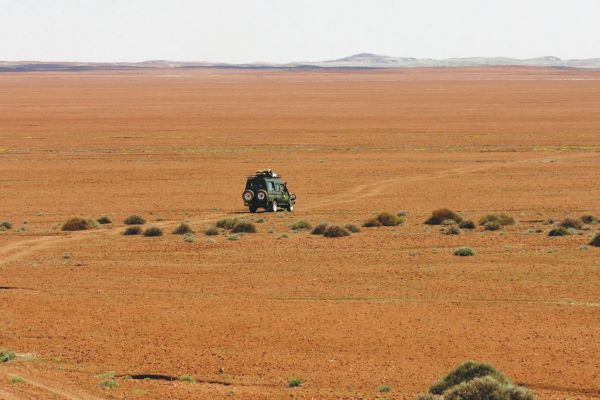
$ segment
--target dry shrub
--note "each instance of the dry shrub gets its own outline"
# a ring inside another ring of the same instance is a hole
[[[589,245],[596,247],[600,247],[600,233],[597,233],[594,237],[589,243]]]
[[[584,226],[584,222],[579,218],[566,218],[561,221],[560,220],[559,226],[566,228],[571,228],[576,229],[578,230],[583,228]]]
[[[94,229],[98,227],[97,223],[93,220],[80,218],[72,218],[65,222],[62,227],[62,231],[78,231],[85,230]]]
[[[146,220],[142,217],[138,215],[130,215],[124,220],[124,224],[129,225],[142,225],[146,223]]]
[[[327,222],[322,222],[320,223],[312,229],[311,234],[319,235],[323,235],[325,231],[329,225]]]
[[[469,247],[459,247],[461,248],[457,248],[453,253],[453,255],[463,257],[469,256],[473,256],[476,254],[475,250]]]
[[[464,229],[475,229],[476,227],[475,223],[471,220],[463,220],[458,226],[459,228]]]
[[[462,217],[457,213],[447,208],[440,208],[440,209],[433,211],[429,219],[425,221],[426,224],[433,225],[439,225],[446,220],[452,220],[459,224],[462,220]]]
[[[379,214],[378,214],[376,218],[383,226],[396,226],[401,224],[404,222],[403,218],[388,212],[383,212]]]
[[[112,222],[112,220],[107,216],[103,216],[97,219],[97,221],[98,223],[103,225],[106,224],[111,224]]]
[[[142,233],[142,231],[141,227],[137,226],[130,226],[132,227],[128,227],[123,233],[123,235],[138,235]]]
[[[456,226],[450,226],[441,231],[446,235],[459,235],[461,234],[461,230]]]
[[[221,219],[216,222],[216,227],[226,229],[232,229],[234,225],[239,222],[237,218],[224,218],[226,219]]]
[[[352,233],[356,233],[360,232],[360,228],[356,225],[352,224],[347,224],[343,227],[347,230]]]
[[[294,230],[309,230],[313,227],[312,226],[308,221],[304,220],[298,220],[291,225],[291,229]]]
[[[193,234],[194,232],[191,227],[187,224],[185,223],[181,223],[173,232],[173,234],[183,235],[188,234]]]
[[[554,228],[548,232],[548,236],[553,237],[565,236],[570,235],[570,233],[567,228],[560,226],[556,228]]]
[[[326,229],[323,234],[325,237],[332,238],[342,237],[351,235],[349,231],[342,227],[338,225],[331,225],[326,228]]]
[[[478,400],[482,399],[489,400],[534,400],[533,394],[524,388],[501,382],[491,376],[483,376],[459,384],[446,391],[443,396],[443,400]]]
[[[210,227],[204,231],[204,234],[208,236],[214,236],[219,234],[219,230],[215,227]]]
[[[591,215],[583,215],[580,219],[586,224],[590,224],[597,223],[598,221],[598,220],[595,216]]]
[[[488,221],[483,224],[484,230],[489,231],[496,231],[502,229],[503,226],[499,221],[495,220],[492,220]]]
[[[515,221],[513,217],[507,214],[503,213],[498,213],[500,214],[489,214],[483,217],[479,220],[479,225],[484,225],[488,222],[496,221],[497,222],[501,224],[502,226],[513,225],[515,224]]]
[[[362,226],[365,227],[381,227],[382,225],[382,223],[377,219],[375,217],[364,222]]]
[[[235,234],[236,233],[256,233],[256,228],[255,226],[252,222],[240,221],[236,223],[235,223],[231,229],[231,232]]]
[[[163,234],[163,230],[157,227],[150,227],[144,231],[143,235],[147,237],[155,237],[162,236]]]
[[[0,221],[0,231],[7,230],[13,229],[12,228],[12,224],[10,222],[6,221],[2,221],[1,223]]]

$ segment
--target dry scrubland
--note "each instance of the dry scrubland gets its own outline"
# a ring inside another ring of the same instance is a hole
[[[520,69],[291,72],[283,71],[191,70],[99,73],[36,73],[0,75],[0,220],[13,224],[0,233],[0,349],[14,350],[16,358],[0,364],[0,398],[124,399],[129,398],[314,398],[413,399],[455,366],[468,359],[488,362],[541,399],[590,399],[600,397],[600,248],[587,245],[600,225],[566,226],[569,236],[548,236],[554,221],[600,213],[600,72]],[[297,213],[247,215],[241,205],[244,176],[267,166],[283,174],[298,197]],[[446,206],[477,226],[425,224],[432,211]],[[310,233],[322,220],[342,227],[351,223],[361,231],[336,239]],[[402,223],[370,228],[360,226],[381,212],[405,211]],[[490,213],[508,213],[517,223],[488,229],[478,223]],[[216,221],[233,218],[254,224],[255,233],[216,228]],[[125,235],[125,218],[136,213],[147,220],[137,234]],[[71,217],[81,217],[89,230],[70,232],[60,228]],[[475,249],[475,257],[457,257],[452,254],[459,246]],[[162,229],[162,236],[143,236],[148,227]]]

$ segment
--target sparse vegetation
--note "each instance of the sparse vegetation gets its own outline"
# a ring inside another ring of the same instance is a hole
[[[457,213],[447,208],[440,208],[440,209],[433,211],[429,219],[426,220],[425,223],[431,225],[440,225],[443,221],[448,220],[452,220],[459,224],[462,220],[462,217]]]
[[[7,230],[13,229],[12,228],[12,224],[10,222],[6,221],[2,221],[1,223],[0,221],[0,231]]]
[[[5,363],[15,359],[17,357],[16,356],[15,352],[7,350],[3,350],[5,351],[0,351],[0,363]]]
[[[196,241],[196,237],[194,233],[186,233],[184,236],[184,241],[188,243],[193,243]]]
[[[97,219],[97,221],[98,223],[103,225],[107,224],[111,224],[112,222],[112,220],[107,216],[103,216]]]
[[[397,212],[397,214],[395,214],[399,217],[405,217],[409,215],[408,211],[400,210],[402,211]]]
[[[18,376],[12,376],[10,379],[10,383],[12,384],[16,384],[23,383],[24,381],[24,379],[22,377]]]
[[[151,228],[147,228],[144,232],[143,235],[147,237],[158,237],[163,235],[163,231],[161,228],[155,227],[149,227]]]
[[[137,226],[129,226],[122,234],[127,236],[130,235],[139,235],[143,232],[142,231],[141,227]]]
[[[288,387],[293,388],[302,386],[304,384],[304,380],[300,378],[293,378],[288,381]]]
[[[568,229],[564,227],[560,226],[555,228],[554,228],[549,231],[548,236],[553,237],[565,236],[570,235],[570,233]]]
[[[228,240],[232,241],[236,241],[240,239],[240,235],[238,234],[231,234],[228,238]]]
[[[321,222],[312,229],[311,234],[319,235],[323,235],[329,224],[326,222]]]
[[[475,223],[471,220],[464,220],[459,223],[458,227],[462,229],[475,229],[476,227]]]
[[[331,225],[326,228],[326,229],[323,234],[323,236],[330,238],[335,238],[339,237],[350,236],[350,232],[344,228],[338,225]]]
[[[64,231],[78,231],[85,230],[94,229],[98,227],[97,223],[93,220],[80,218],[71,218],[66,222],[62,225],[61,230]]]
[[[579,218],[565,218],[558,224],[560,227],[567,228],[572,228],[578,230],[583,228],[584,226],[584,222]]]
[[[388,385],[381,385],[376,388],[376,390],[377,392],[382,393],[387,393],[391,392],[392,388]]]
[[[458,256],[464,257],[467,256],[473,256],[476,254],[475,250],[469,247],[459,247],[461,248],[457,248],[453,253],[453,255]]]
[[[443,223],[439,224],[445,226],[457,225],[457,222],[451,219],[447,219],[441,222]]]
[[[443,396],[443,400],[477,400],[481,399],[492,400],[533,400],[534,396],[531,392],[524,388],[501,382],[495,379],[491,376],[483,376],[466,381],[454,386],[445,392]]]
[[[195,382],[195,378],[193,376],[189,375],[182,375],[177,378],[178,381],[187,382]]]
[[[142,225],[146,223],[146,220],[142,217],[138,215],[130,215],[124,220],[124,224],[129,225]]]
[[[116,380],[114,379],[110,379],[108,380],[107,380],[100,382],[99,386],[103,388],[110,389],[114,389],[118,388],[118,384]]]
[[[590,246],[599,247],[600,247],[600,233],[597,233],[592,239],[589,243]]]
[[[450,226],[446,228],[442,231],[445,235],[460,235],[461,233],[460,227],[459,229],[458,226],[454,225],[455,226]]]
[[[396,226],[401,224],[405,221],[404,220],[403,218],[388,212],[381,212],[383,213],[378,214],[376,218],[383,226]]]
[[[251,222],[241,221],[235,223],[231,229],[232,234],[233,233],[256,233],[256,229],[255,225]]]
[[[486,222],[483,225],[484,230],[489,231],[497,231],[502,229],[503,225],[497,220],[490,220]]]
[[[277,237],[278,240],[287,239],[288,237],[288,235],[284,233]]]
[[[226,219],[221,219],[217,221],[215,225],[216,227],[229,230],[232,229],[235,224],[239,222],[237,218],[224,218]]]
[[[294,230],[309,230],[313,227],[312,226],[308,221],[304,220],[297,220],[291,225],[291,229]]]
[[[173,234],[182,235],[189,234],[193,234],[194,232],[192,228],[187,224],[185,223],[181,223],[173,232]]]
[[[348,224],[344,225],[344,227],[345,229],[352,233],[356,233],[360,232],[360,228],[356,225],[352,224]]]
[[[219,232],[218,228],[214,227],[208,227],[204,232],[205,235],[210,236],[214,236],[219,234]]]
[[[500,214],[489,214],[483,217],[479,220],[479,225],[484,226],[485,226],[486,223],[491,222],[497,222],[503,226],[514,225],[515,221],[513,217],[507,214],[503,213],[498,213]]]
[[[362,226],[365,227],[378,227],[382,226],[382,223],[377,219],[375,217],[364,222]]]

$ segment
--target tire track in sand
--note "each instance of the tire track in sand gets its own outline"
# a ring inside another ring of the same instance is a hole
[[[465,175],[472,173],[509,167],[522,164],[576,158],[599,157],[598,153],[579,153],[575,154],[557,155],[549,157],[518,160],[504,163],[490,162],[479,165],[445,170],[432,173],[412,176],[402,176],[380,180],[369,184],[357,185],[347,192],[339,194],[329,199],[313,202],[303,207],[304,210],[308,210],[364,200],[381,194],[391,185],[411,183]],[[85,231],[61,235],[46,236],[14,242],[0,248],[0,266],[10,262],[15,261],[39,251],[50,248],[55,245],[68,242],[74,242],[96,236],[107,236],[120,234],[122,227],[116,227],[108,229]],[[209,217],[192,218],[188,222],[195,223],[213,222],[221,218],[229,216],[229,213],[213,214]],[[180,221],[162,221],[151,224],[163,228],[174,226]]]
[[[104,398],[98,397],[84,392],[79,389],[75,389],[64,385],[57,386],[54,382],[50,382],[46,379],[31,375],[30,373],[24,374],[21,372],[15,372],[9,373],[5,371],[0,371],[0,373],[9,379],[14,376],[19,376],[24,379],[24,383],[28,384],[49,394],[48,398],[56,398],[57,396],[68,400],[104,400]],[[14,394],[1,389],[0,390],[0,398],[8,400],[22,400],[23,398]]]

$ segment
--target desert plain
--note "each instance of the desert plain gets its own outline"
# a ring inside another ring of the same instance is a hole
[[[600,216],[600,71],[532,68],[467,68],[463,69],[323,70],[166,69],[146,71],[0,73],[0,221],[11,221],[13,228],[0,233],[0,348],[17,352],[17,359],[0,365],[0,399],[61,399],[413,399],[446,372],[466,359],[489,362],[542,399],[600,399],[600,249],[587,244],[600,225],[565,237],[549,237],[550,221],[590,214]],[[246,176],[267,167],[279,172],[298,197],[296,212],[249,214],[241,199]],[[508,213],[518,222],[499,231],[465,230],[459,235],[443,235],[437,226],[423,224],[432,211],[445,206],[474,221],[494,211]],[[289,229],[296,220],[359,225],[381,211],[408,213],[402,226],[363,229],[349,237],[327,238]],[[208,237],[202,232],[221,218],[253,220],[259,232],[228,241],[228,232]],[[125,216],[139,214],[166,233],[161,237],[123,236]],[[62,232],[60,226],[71,217],[96,218],[108,215],[114,223],[83,232]],[[195,242],[170,233],[182,221],[196,230]],[[453,257],[453,250],[464,245],[477,250],[474,257]],[[293,377],[305,381],[299,388],[287,387]],[[192,376],[195,382],[169,378]],[[102,385],[108,378],[116,387]]]

